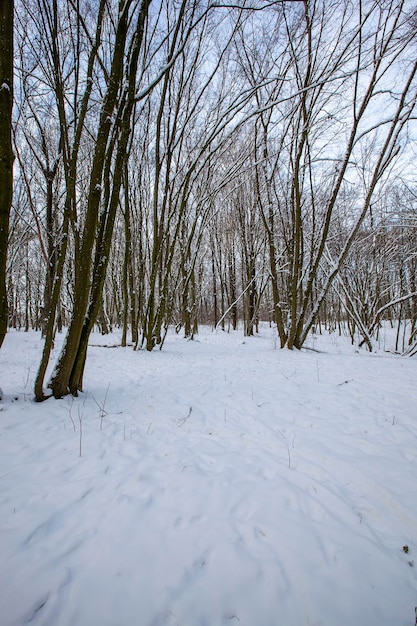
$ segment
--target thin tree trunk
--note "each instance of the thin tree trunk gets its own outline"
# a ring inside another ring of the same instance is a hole
[[[62,240],[60,250],[58,256],[54,282],[51,294],[50,304],[45,331],[45,341],[41,360],[35,382],[34,390],[36,402],[42,401],[48,397],[44,394],[43,387],[44,380],[54,340],[55,322],[59,302],[68,239],[68,225],[69,217],[67,212],[64,219]],[[61,321],[61,316],[58,310],[58,328],[60,327]]]
[[[13,75],[13,26],[14,4],[13,0],[0,0],[0,348],[7,332],[8,310],[6,279],[6,267],[9,231],[9,219],[12,201],[13,183],[13,166],[12,133]]]
[[[122,333],[121,346],[125,348],[127,341],[127,336],[129,313],[129,278],[131,262],[131,243],[130,220],[129,192],[128,181],[128,174],[126,162],[124,176],[124,219],[125,241],[122,281],[123,305]]]
[[[213,327],[216,328],[218,321],[218,306],[217,287],[217,283],[215,267],[214,250],[214,243],[212,243],[211,258],[211,265],[212,283],[213,305]]]

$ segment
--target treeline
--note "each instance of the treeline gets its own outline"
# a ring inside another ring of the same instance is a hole
[[[416,350],[417,288],[417,224],[413,137],[415,131],[417,18],[412,2],[246,1],[235,3],[192,0],[15,0],[15,107],[13,129],[15,160],[14,197],[10,226],[7,280],[10,326],[41,329],[46,341],[34,391],[38,401],[47,396],[44,379],[56,330],[68,326],[65,344],[48,387],[55,398],[81,390],[89,335],[97,323],[103,333],[120,326],[123,344],[149,350],[162,346],[169,325],[191,338],[203,322],[229,329],[243,321],[245,335],[253,335],[260,319],[275,325],[280,347],[301,348],[311,330],[344,325],[353,338],[359,334],[370,349],[381,320],[387,318],[398,326],[398,350]]]

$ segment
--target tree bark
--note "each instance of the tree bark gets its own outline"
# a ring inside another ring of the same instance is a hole
[[[63,350],[49,385],[55,398],[70,393],[76,394],[81,380],[85,357],[85,349],[80,347],[83,328],[87,325],[86,314],[90,303],[91,281],[91,271],[93,259],[93,251],[96,243],[97,227],[102,198],[103,177],[109,157],[109,150],[114,149],[114,143],[111,139],[111,133],[114,128],[113,116],[117,111],[120,88],[122,84],[125,65],[125,49],[129,23],[129,7],[132,2],[120,3],[120,10],[116,33],[112,65],[106,94],[102,106],[89,185],[88,201],[84,228],[76,271],[76,282],[74,290],[74,305],[72,318]],[[142,3],[141,11],[145,17],[151,0]],[[101,298],[101,289],[97,296]]]
[[[13,185],[13,172],[12,127],[13,81],[13,24],[14,4],[13,0],[0,0],[0,348],[3,342],[7,329],[8,314],[6,280],[6,267],[9,231],[9,220],[12,201]]]
[[[125,50],[126,37],[129,25],[128,4],[120,4],[121,10],[117,29],[114,55],[108,89],[102,108],[90,183],[88,203],[80,257],[81,265],[74,291],[74,309],[66,343],[50,385],[54,396],[60,397],[68,393],[75,395],[82,390],[83,376],[89,337],[98,315],[110,252],[114,224],[125,167],[128,156],[127,149],[131,131],[132,114],[134,107],[137,70],[147,14],[151,0],[143,0],[138,15],[136,28],[127,58]],[[114,168],[111,189],[108,185],[110,166],[114,158]],[[123,84],[124,72],[127,68],[127,83]],[[107,187],[102,200],[102,183]],[[122,87],[123,94],[118,93]]]

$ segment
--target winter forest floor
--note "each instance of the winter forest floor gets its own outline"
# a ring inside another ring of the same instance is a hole
[[[78,397],[34,404],[31,393],[42,346],[39,333],[10,332],[0,352],[0,383],[3,393],[0,409],[0,625],[69,626],[414,626],[417,601],[417,360],[385,353],[383,344],[373,355],[353,348],[348,339],[335,334],[311,339],[308,344],[321,352],[278,350],[273,329],[264,328],[258,337],[244,338],[241,332],[225,333],[203,329],[193,342],[170,333],[163,350],[148,353],[117,347],[121,335],[92,335],[85,375],[85,392]],[[55,357],[63,340],[58,336]]]

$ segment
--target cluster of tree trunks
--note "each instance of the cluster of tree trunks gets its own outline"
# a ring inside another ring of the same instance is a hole
[[[15,61],[19,95],[12,123],[13,49],[13,3],[1,1],[0,176],[0,342],[9,324],[41,328],[45,345],[35,384],[36,400],[81,392],[89,338],[96,323],[104,333],[116,325],[122,328],[122,344],[150,350],[163,345],[169,324],[193,338],[200,322],[236,329],[241,318],[246,335],[255,333],[262,318],[275,325],[280,347],[301,348],[312,329],[343,323],[370,348],[383,316],[396,319],[400,349],[400,328],[408,324],[409,352],[415,350],[417,313],[415,204],[417,200],[407,139],[414,120],[416,97],[416,12],[411,3],[337,0],[213,3],[203,0],[95,0],[15,0]],[[47,386],[45,380],[56,330],[64,324],[68,327],[64,346]],[[16,161],[12,212],[12,136]]]

